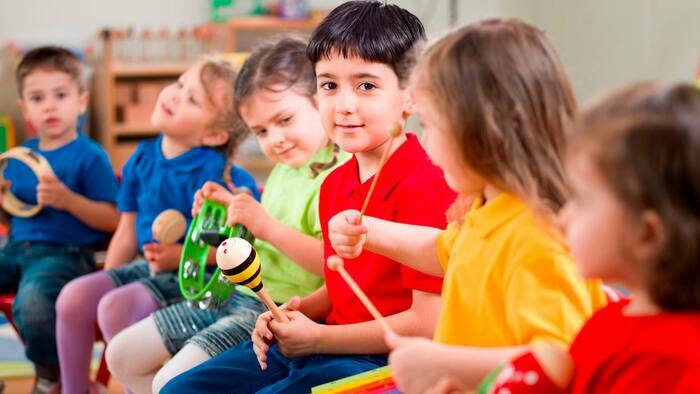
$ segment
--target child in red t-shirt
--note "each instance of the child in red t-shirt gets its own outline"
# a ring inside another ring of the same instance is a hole
[[[315,66],[319,112],[327,134],[343,150],[353,154],[353,158],[329,174],[321,187],[319,198],[319,213],[326,257],[333,253],[328,236],[328,220],[343,210],[360,209],[379,166],[384,151],[390,140],[387,129],[396,122],[403,123],[413,110],[413,103],[407,88],[408,78],[425,35],[421,22],[412,14],[396,5],[370,1],[349,1],[335,8],[312,34],[307,53]],[[338,273],[325,269],[326,285],[303,299],[294,298],[283,308],[291,321],[287,323],[276,323],[269,312],[259,316],[251,341],[232,348],[169,382],[160,393],[209,391],[309,393],[313,386],[386,365],[388,349],[381,326],[369,314]],[[414,135],[395,137],[389,158],[382,170],[366,212],[370,215],[392,221],[446,228],[445,212],[456,196],[447,186],[442,172],[432,163]],[[345,268],[372,300],[397,334],[432,337],[440,308],[441,279],[418,272],[385,257],[366,251],[354,259],[346,260]]]
[[[588,321],[571,346],[570,352],[574,362],[574,378],[569,390],[574,393],[645,393],[700,392],[700,93],[690,85],[660,86],[653,84],[637,84],[612,93],[597,102],[581,116],[571,143],[568,167],[575,193],[562,214],[573,254],[583,275],[621,284],[632,292],[629,300],[611,304],[597,313]]]

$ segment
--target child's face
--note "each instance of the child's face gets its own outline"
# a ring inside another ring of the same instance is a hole
[[[200,72],[203,62],[193,66],[180,76],[178,80],[164,88],[159,95],[151,117],[151,123],[166,136],[193,147],[201,145],[202,138],[217,114],[217,108],[209,100],[200,78]]]
[[[633,274],[630,270],[640,271],[635,263],[633,254],[628,252],[635,246],[631,235],[636,233],[634,220],[624,205],[610,190],[589,158],[582,153],[569,160],[568,172],[573,191],[573,195],[562,210],[560,216],[565,230],[572,254],[576,261],[582,276],[589,278],[600,278],[604,280],[625,282]]]
[[[398,79],[394,71],[385,64],[368,62],[356,57],[345,58],[337,54],[333,54],[328,58],[321,59],[315,66],[318,91],[318,106],[326,133],[342,149],[350,153],[361,153],[370,151],[378,147],[388,139],[387,128],[394,122],[402,123],[405,115],[409,110],[408,91],[400,87]]]
[[[281,90],[276,92],[265,90],[260,90],[253,94],[240,108],[241,117],[257,138],[263,152],[266,156],[275,162],[282,163],[294,168],[298,168],[308,162],[315,152],[327,144],[327,140],[319,113],[311,99],[295,92],[293,88],[277,87],[273,86],[271,90]]]
[[[24,80],[22,94],[19,104],[24,116],[35,127],[40,138],[45,138],[53,140],[61,140],[74,137],[76,131],[76,126],[79,115],[85,111],[87,103],[87,93],[79,91],[78,83],[68,74],[60,71],[39,69],[26,76]]]
[[[442,169],[449,187],[460,194],[473,195],[482,192],[485,186],[484,180],[472,171],[459,158],[459,152],[449,134],[449,129],[440,113],[436,110],[427,92],[421,91],[416,91],[415,98],[416,109],[423,126],[422,144],[433,162]]]

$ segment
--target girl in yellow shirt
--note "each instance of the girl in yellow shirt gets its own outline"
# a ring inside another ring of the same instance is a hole
[[[424,144],[433,161],[443,169],[448,185],[472,203],[471,208],[445,230],[390,222],[364,216],[360,225],[355,225],[359,211],[343,211],[329,221],[330,241],[341,257],[354,258],[363,248],[385,255],[406,265],[429,274],[443,276],[442,309],[434,336],[435,341],[387,336],[388,345],[394,349],[390,361],[399,388],[406,392],[425,392],[447,374],[466,387],[473,387],[498,365],[522,352],[532,343],[546,341],[567,347],[585,321],[607,302],[600,282],[586,281],[579,277],[564,239],[553,220],[569,194],[562,163],[565,132],[576,110],[576,103],[567,77],[553,49],[541,31],[520,21],[493,19],[468,25],[444,37],[430,48],[415,70],[412,79],[416,107],[424,125]]]

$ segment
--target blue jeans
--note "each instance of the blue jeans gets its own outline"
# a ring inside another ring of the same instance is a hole
[[[289,358],[280,353],[277,346],[273,345],[267,353],[267,370],[261,371],[253,350],[251,341],[247,341],[234,347],[196,367],[174,378],[161,390],[160,394],[203,393],[309,393],[312,387],[387,365],[387,358],[383,355],[317,355]]]
[[[26,345],[26,355],[33,363],[44,365],[58,364],[55,331],[55,303],[58,295],[64,285],[75,278],[94,271],[95,265],[92,248],[35,242],[10,243],[0,251],[0,293],[17,292],[13,307],[14,320]]]

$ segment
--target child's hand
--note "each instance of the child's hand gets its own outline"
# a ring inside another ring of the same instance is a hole
[[[171,244],[152,243],[144,245],[144,256],[148,262],[152,274],[171,271],[177,269],[179,265],[182,248],[182,244]]]
[[[394,379],[402,393],[424,393],[437,384],[438,381],[444,376],[445,372],[435,362],[440,356],[437,352],[437,345],[431,341],[425,338],[411,337],[401,337],[393,333],[386,333],[385,340],[391,351],[389,358],[389,363],[392,370]]]
[[[341,257],[349,259],[358,257],[361,253],[366,240],[368,230],[366,226],[357,223],[360,216],[360,212],[356,210],[346,210],[337,214],[330,219],[328,225],[329,239],[334,250]]]
[[[435,385],[427,390],[424,394],[467,394],[471,392],[461,381],[451,376],[443,376]]]
[[[192,209],[192,217],[198,214],[205,200],[207,199],[227,205],[228,205],[230,200],[233,196],[226,188],[215,182],[208,181],[195,193],[193,206]]]
[[[262,371],[267,368],[266,359],[267,352],[272,344],[276,343],[276,339],[269,326],[274,319],[272,313],[268,311],[259,316],[256,322],[255,328],[251,334],[251,339],[253,343],[253,348]],[[293,311],[297,310],[300,304],[300,297],[293,297],[290,301],[280,307],[281,310],[289,311]]]
[[[5,193],[10,190],[11,185],[11,181],[7,180],[5,180],[4,183],[0,184],[0,203],[1,205],[4,198]]]
[[[315,346],[321,334],[322,326],[308,318],[308,317],[298,310],[300,303],[300,297],[293,297],[290,301],[281,308],[289,318],[290,322],[286,323],[281,323],[273,320],[269,324],[269,328],[277,340],[279,349],[282,354],[288,357],[297,357],[317,353]]]
[[[44,174],[39,178],[39,182],[37,186],[37,200],[39,204],[52,207],[59,210],[66,210],[71,204],[74,194],[71,190],[64,185],[54,174]]]
[[[261,204],[250,195],[246,193],[242,193],[233,196],[229,202],[228,209],[228,221],[229,225],[241,224],[251,231],[255,237],[264,240],[268,240],[267,236],[271,227],[274,226],[274,220],[262,206]]]

